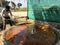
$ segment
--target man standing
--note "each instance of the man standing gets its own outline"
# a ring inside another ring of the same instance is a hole
[[[5,28],[6,26],[6,22],[8,21],[11,26],[13,25],[11,20],[10,16],[12,17],[12,12],[11,14],[10,6],[7,5],[3,11],[2,9],[2,15],[5,20]],[[10,14],[10,15],[9,15],[9,14]]]

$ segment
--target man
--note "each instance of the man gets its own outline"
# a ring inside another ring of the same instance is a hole
[[[3,11],[2,9],[2,15],[5,20],[5,28],[6,26],[6,22],[8,21],[11,26],[13,25],[10,17],[12,17],[12,12],[11,14],[10,6],[7,5]],[[9,16],[9,14],[10,14],[10,15]]]

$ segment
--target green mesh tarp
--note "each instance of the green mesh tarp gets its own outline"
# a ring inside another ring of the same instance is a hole
[[[53,22],[60,22],[60,0],[27,0],[28,2],[28,15],[29,19],[36,20],[46,21]]]

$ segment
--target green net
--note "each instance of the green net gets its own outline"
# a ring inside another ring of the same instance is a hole
[[[52,0],[54,1],[50,0],[28,0],[28,15],[29,19],[36,20],[46,21],[53,22],[60,22],[60,0]]]

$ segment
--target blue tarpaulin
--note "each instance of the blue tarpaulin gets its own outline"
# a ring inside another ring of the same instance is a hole
[[[60,22],[60,0],[28,0],[28,15],[29,19],[36,20],[46,21],[51,22]]]

